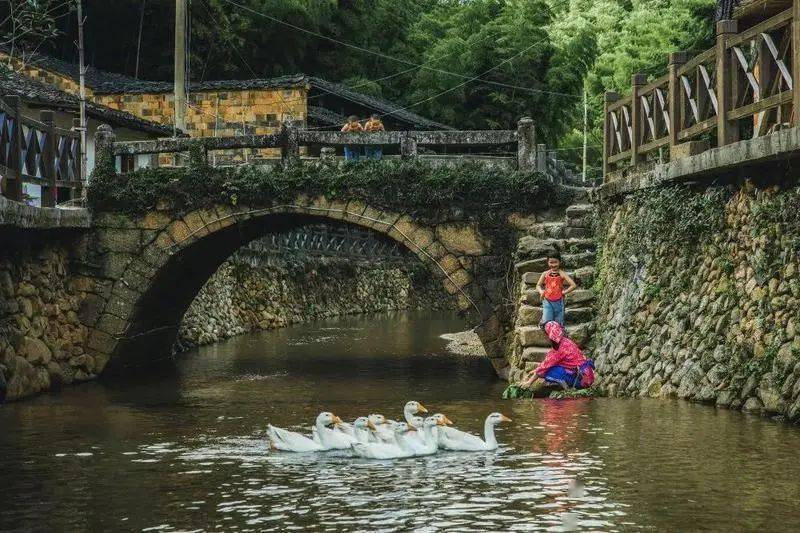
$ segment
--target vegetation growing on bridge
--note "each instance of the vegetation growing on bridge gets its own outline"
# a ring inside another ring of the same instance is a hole
[[[373,205],[405,212],[425,213],[450,208],[468,209],[483,217],[499,216],[513,210],[529,211],[568,203],[572,196],[568,189],[554,184],[543,174],[489,168],[475,163],[465,163],[452,167],[435,167],[420,161],[365,161],[340,165],[297,165],[284,170],[253,166],[217,168],[198,166],[177,169],[147,168],[121,175],[109,170],[108,165],[99,165],[92,177],[88,193],[90,207],[95,211],[118,211],[134,214],[152,209],[160,199],[169,199],[175,211],[189,210],[214,203],[265,205],[275,202],[291,202],[299,193],[311,196],[323,195],[331,199],[355,199],[367,201]]]

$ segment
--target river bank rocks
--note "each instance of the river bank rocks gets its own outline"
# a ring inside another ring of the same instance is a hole
[[[88,329],[79,320],[84,289],[79,278],[70,276],[70,249],[65,244],[40,244],[36,246],[6,246],[0,253],[0,375],[0,396],[5,396],[5,400],[14,400],[69,383],[95,378],[95,360],[84,352]]]
[[[598,261],[598,331],[595,338],[597,370],[602,384],[610,394],[645,397],[679,398],[770,415],[781,415],[795,421],[800,420],[800,191],[797,186],[758,187],[749,182],[727,188],[720,207],[718,228],[678,244],[665,235],[640,248],[626,241],[626,233],[643,218],[635,201],[628,199],[604,209],[606,230],[601,241],[602,254]]]
[[[456,305],[453,297],[445,292],[441,283],[430,276],[422,265],[412,258],[399,262],[360,262],[349,259],[321,257],[308,257],[299,262],[274,256],[254,263],[251,257],[247,262],[234,258],[224,263],[198,294],[183,319],[175,350],[181,351],[252,331],[275,329],[296,323],[345,315],[411,309],[455,309]]]

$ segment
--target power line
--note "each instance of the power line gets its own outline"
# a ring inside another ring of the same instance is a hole
[[[316,37],[350,48],[386,59],[401,63],[422,69],[462,78],[471,81],[475,81],[480,78],[472,78],[468,76],[420,64],[404,59],[396,57],[339,40],[287,22],[233,1],[234,0],[223,0],[226,2],[238,8],[252,13],[277,23]],[[512,85],[488,80],[479,80],[484,83],[536,93],[540,93],[575,98],[582,98],[582,95],[557,92]],[[494,70],[493,68],[486,72]]]

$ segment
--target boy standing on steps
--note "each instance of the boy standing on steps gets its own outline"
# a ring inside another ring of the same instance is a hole
[[[556,321],[564,328],[565,324],[564,316],[565,312],[564,296],[575,290],[576,286],[575,282],[565,271],[561,270],[561,259],[559,253],[554,253],[547,256],[548,270],[542,273],[537,283],[537,290],[541,297],[542,307],[543,311],[540,326],[552,321]],[[565,281],[567,285],[566,290],[564,286]]]

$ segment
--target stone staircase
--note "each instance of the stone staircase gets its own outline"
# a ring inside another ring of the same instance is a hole
[[[535,286],[540,274],[547,269],[547,255],[555,251],[559,252],[562,258],[562,266],[577,283],[578,288],[566,298],[565,318],[568,335],[582,347],[586,345],[593,331],[593,311],[594,294],[591,288],[594,279],[595,243],[592,237],[591,222],[594,207],[588,203],[577,203],[568,207],[563,220],[543,222],[531,225],[518,243],[516,254],[515,275],[515,289],[519,293],[512,341],[509,346],[509,382],[514,383],[520,380],[524,374],[543,358],[552,345],[539,325],[542,314],[541,298]]]

